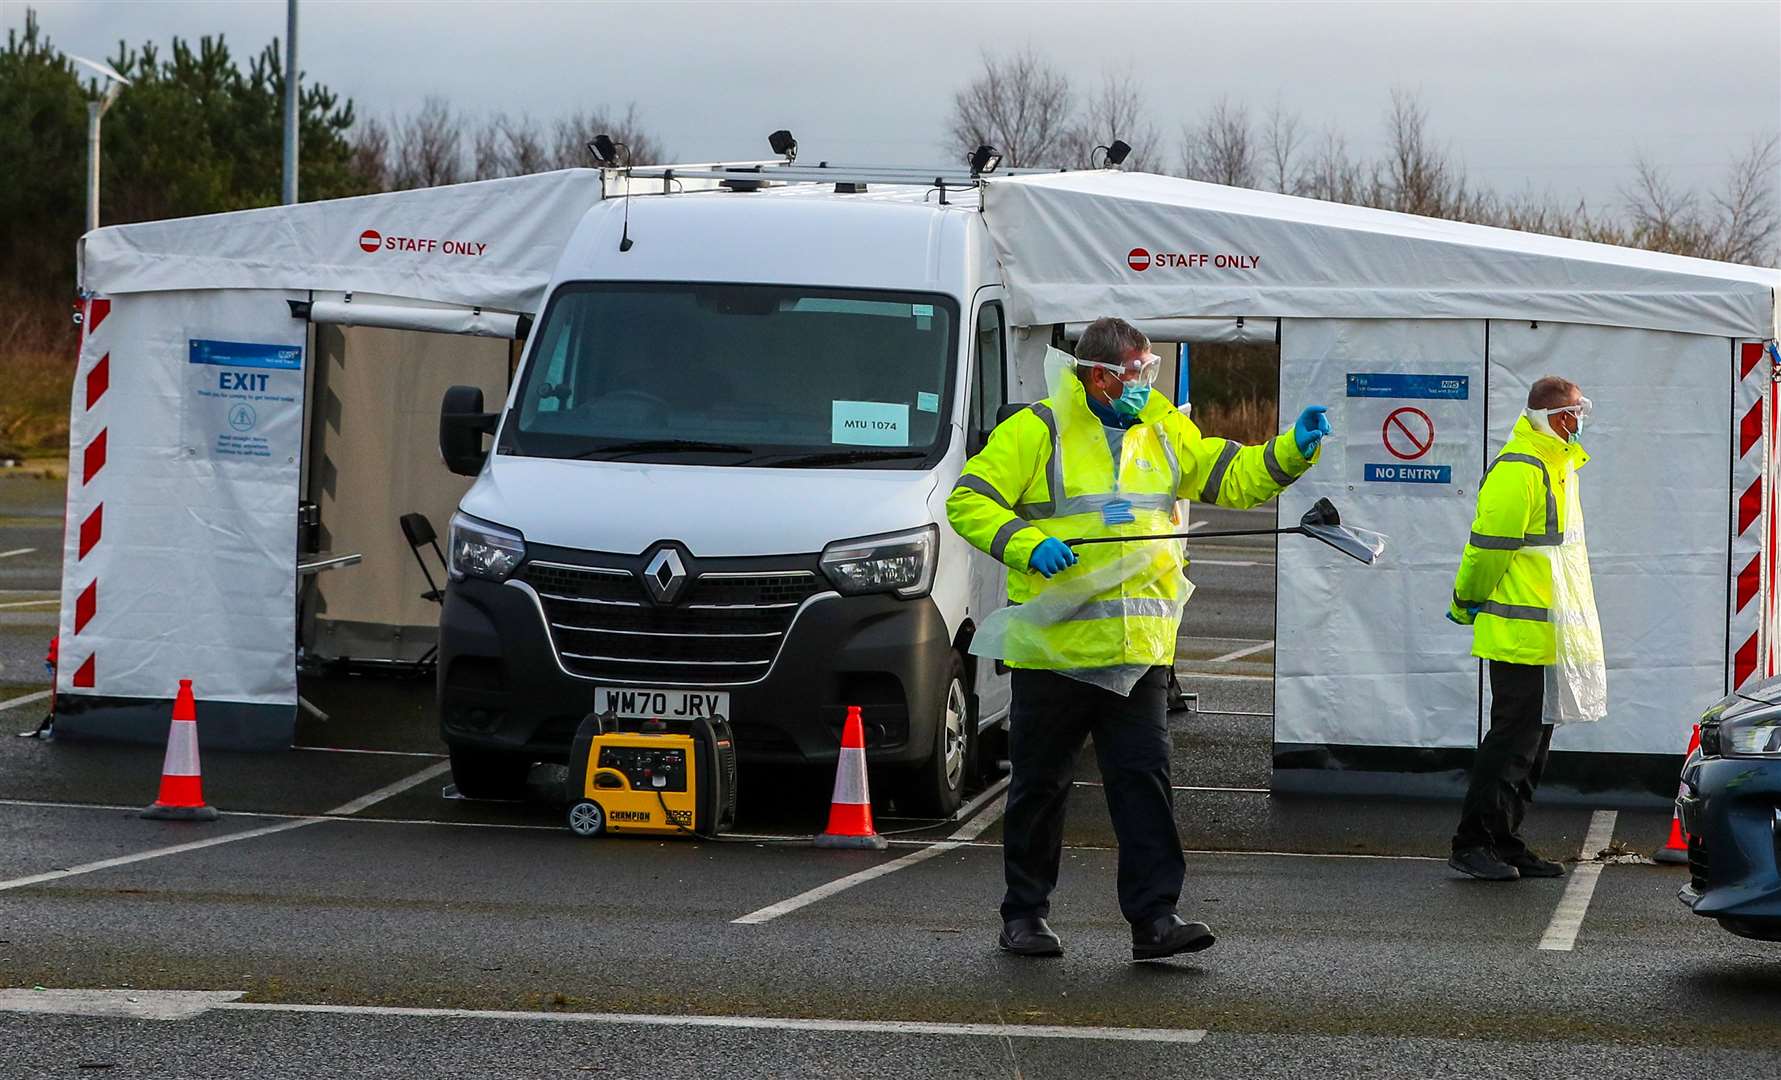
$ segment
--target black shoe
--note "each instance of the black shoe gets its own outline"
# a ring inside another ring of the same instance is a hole
[[[1522,878],[1556,878],[1565,876],[1566,871],[1561,863],[1544,859],[1531,851],[1524,851],[1515,855],[1507,857],[1503,861],[1516,870]]]
[[[1133,925],[1133,960],[1153,960],[1184,953],[1197,952],[1210,947],[1216,940],[1208,926],[1202,923],[1184,921],[1174,912],[1140,925]]]
[[[1042,917],[1007,919],[997,943],[1003,950],[1023,956],[1038,957],[1050,957],[1061,956],[1063,952],[1060,939]]]
[[[1516,867],[1504,861],[1489,848],[1475,847],[1454,852],[1448,862],[1450,868],[1474,878],[1490,881],[1514,881],[1521,876]]]

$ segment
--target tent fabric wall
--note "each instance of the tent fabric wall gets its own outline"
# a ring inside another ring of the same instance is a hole
[[[1673,756],[1686,744],[1691,720],[1723,692],[1726,675],[1726,576],[1732,557],[1725,515],[1735,502],[1728,465],[1734,452],[1726,409],[1734,389],[1733,343],[1725,338],[1525,321],[1288,320],[1282,330],[1282,413],[1308,401],[1329,401],[1336,433],[1318,466],[1281,498],[1280,517],[1290,521],[1321,495],[1333,499],[1348,520],[1392,536],[1385,563],[1366,569],[1308,544],[1283,543],[1280,548],[1276,710],[1277,759],[1338,763],[1355,748],[1403,748],[1451,763],[1426,751],[1473,747],[1488,722],[1489,688],[1470,652],[1471,633],[1443,619],[1475,506],[1477,477],[1506,441],[1534,378],[1555,373],[1576,380],[1598,405],[1585,439],[1593,459],[1580,476],[1592,567],[1608,656],[1610,711],[1602,722],[1561,728],[1554,750]],[[1345,417],[1344,372],[1383,369],[1467,374],[1477,387],[1476,465],[1441,495],[1356,481],[1353,457],[1378,437]]]
[[[445,547],[447,522],[472,481],[444,470],[438,459],[439,403],[449,385],[479,385],[490,403],[506,398],[509,346],[506,341],[394,330],[328,327],[316,327],[318,378],[310,497],[319,504],[324,549],[362,554],[361,564],[318,575],[308,602],[305,644],[312,654],[329,658],[416,660],[437,640],[438,607],[420,597],[428,586],[397,523],[402,514],[418,511],[427,515]],[[437,584],[444,585],[444,573],[431,549],[424,552]]]
[[[1727,338],[1524,321],[1491,323],[1488,419],[1491,453],[1498,453],[1534,379],[1554,373],[1576,381],[1597,406],[1583,439],[1592,459],[1580,475],[1593,581],[1607,655],[1610,713],[1599,723],[1562,727],[1555,735],[1553,749],[1675,755],[1686,747],[1693,720],[1724,692],[1727,568],[1731,555],[1725,515],[1732,500],[1728,470],[1733,444],[1726,406],[1733,387],[1733,343]]]
[[[168,714],[148,704],[173,698],[180,679],[189,678],[207,704],[207,728],[220,743],[288,743],[295,706],[294,563],[301,371],[294,372],[296,401],[259,401],[258,431],[272,430],[272,457],[220,452],[219,443],[237,436],[201,392],[216,383],[221,367],[193,362],[193,338],[301,350],[307,326],[290,318],[284,290],[230,290],[140,294],[91,299],[75,383],[61,612],[57,734],[164,740]]]
[[[1279,520],[1294,522],[1320,498],[1329,497],[1348,521],[1392,538],[1383,564],[1366,567],[1322,545],[1286,538],[1279,544],[1276,652],[1275,743],[1288,748],[1367,746],[1461,749],[1477,745],[1479,691],[1477,665],[1469,656],[1469,634],[1444,619],[1457,558],[1469,532],[1484,447],[1450,490],[1434,494],[1390,484],[1356,484],[1351,479],[1376,432],[1357,431],[1345,380],[1350,372],[1425,371],[1467,377],[1471,391],[1465,403],[1476,431],[1484,420],[1485,324],[1477,320],[1293,320],[1283,321],[1281,332],[1281,425],[1288,425],[1302,403],[1327,403],[1335,436],[1325,440],[1319,463],[1279,498]]]

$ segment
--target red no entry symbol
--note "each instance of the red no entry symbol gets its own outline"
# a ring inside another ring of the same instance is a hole
[[[1413,407],[1401,407],[1388,415],[1382,429],[1382,433],[1385,449],[1399,460],[1414,460],[1424,455],[1431,449],[1434,439],[1434,430],[1431,418],[1425,412]]]

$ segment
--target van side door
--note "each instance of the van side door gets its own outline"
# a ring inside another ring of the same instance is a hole
[[[974,330],[969,405],[966,432],[968,450],[973,454],[981,450],[996,423],[997,412],[1007,401],[1008,371],[1007,331],[999,289],[981,291],[973,323]],[[994,661],[978,658],[975,682],[980,724],[999,720],[1005,716],[1012,702],[1009,677]],[[985,558],[972,559],[971,608],[979,620],[1006,605],[1006,568],[999,562]]]

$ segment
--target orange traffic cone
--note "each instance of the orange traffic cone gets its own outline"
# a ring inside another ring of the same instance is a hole
[[[1671,826],[1669,836],[1666,842],[1652,857],[1656,863],[1679,865],[1688,863],[1687,836],[1683,830],[1677,812],[1673,809]],[[1700,745],[1700,734],[1699,725],[1695,724],[1684,762],[1696,752]],[[1679,785],[1679,796],[1685,793],[1685,788]]]
[[[201,788],[201,774],[194,698],[191,680],[182,678],[173,708],[159,795],[156,801],[141,813],[143,818],[188,821],[212,821],[218,818],[218,811],[204,803]]]
[[[848,706],[827,829],[814,840],[816,847],[882,850],[888,846],[886,840],[875,831],[871,813],[861,713],[859,706]]]

